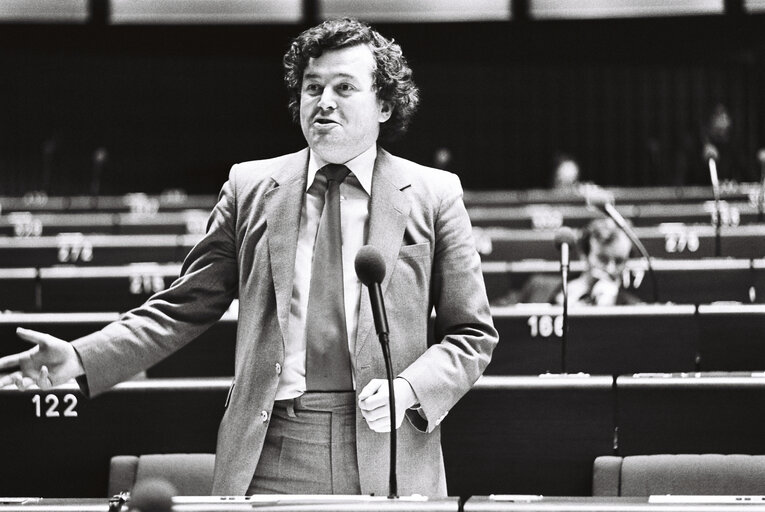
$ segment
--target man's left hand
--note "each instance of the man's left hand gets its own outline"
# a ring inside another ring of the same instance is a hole
[[[359,407],[370,428],[376,432],[390,432],[390,414],[388,381],[384,379],[372,379],[362,390],[359,396]],[[406,410],[417,403],[417,398],[409,382],[402,378],[395,378],[393,383],[396,401],[396,412],[395,417],[397,430],[402,423]]]

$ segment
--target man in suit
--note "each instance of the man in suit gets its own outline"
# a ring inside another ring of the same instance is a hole
[[[166,357],[216,322],[236,296],[239,300],[235,371],[218,437],[213,494],[288,493],[340,493],[387,494],[390,414],[384,364],[374,329],[369,296],[352,270],[356,251],[366,243],[382,252],[387,271],[381,286],[390,322],[390,343],[395,377],[399,492],[403,494],[447,495],[438,424],[484,371],[497,341],[458,177],[393,156],[377,145],[378,139],[402,133],[417,105],[419,95],[399,46],[357,20],[328,21],[297,36],[283,59],[291,112],[300,125],[309,147],[292,154],[234,165],[211,214],[205,236],[188,254],[177,282],[100,331],[69,343],[44,334],[20,329],[19,336],[36,344],[29,351],[0,359],[0,368],[21,367],[0,380],[0,384],[54,386],[76,377],[85,393],[94,396]],[[427,344],[428,321],[435,309],[434,344]]]
[[[579,236],[578,243],[581,258],[584,263],[584,271],[580,276],[568,282],[568,299],[570,305],[631,305],[639,303],[640,299],[622,287],[622,276],[632,249],[632,242],[611,218],[597,218],[588,223]],[[561,304],[563,300],[561,279],[559,275],[538,274],[530,277],[520,290],[513,290],[495,301],[495,305],[505,305],[521,303],[540,303]]]

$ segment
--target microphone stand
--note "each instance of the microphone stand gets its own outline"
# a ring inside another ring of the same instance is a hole
[[[385,362],[389,393],[390,423],[391,430],[390,433],[390,458],[389,481],[389,493],[388,498],[393,499],[398,497],[397,487],[396,464],[397,441],[395,395],[392,366],[389,343],[389,337],[387,332],[382,332],[378,335],[382,349]]]
[[[646,261],[647,265],[647,269],[650,277],[653,288],[653,301],[658,304],[659,300],[658,282],[653,268],[651,256],[648,254],[647,250],[635,233],[626,223],[621,215],[612,204],[606,203],[603,207],[607,215],[614,220],[618,227],[624,232]]]
[[[398,497],[396,470],[397,444],[396,416],[394,382],[389,343],[388,323],[381,290],[379,283],[374,283],[368,287],[370,295],[370,300],[373,306],[374,310],[379,312],[379,314],[374,315],[375,325],[384,358],[388,383],[390,416],[390,457],[389,480],[389,493],[388,498],[393,499]]]
[[[714,157],[709,157],[708,162],[714,197],[715,223],[715,257],[721,257],[721,223],[720,200],[720,190],[716,162]]]
[[[566,374],[566,353],[567,345],[568,323],[568,281],[569,259],[569,247],[567,243],[563,243],[561,246],[561,272],[562,284],[563,306],[562,336],[561,339],[561,373]]]

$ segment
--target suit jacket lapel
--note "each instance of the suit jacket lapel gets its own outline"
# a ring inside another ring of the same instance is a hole
[[[411,184],[394,164],[391,155],[384,150],[379,149],[373,173],[371,201],[369,216],[369,232],[367,244],[372,245],[380,251],[386,264],[386,274],[381,287],[384,293],[393,272],[402,243],[411,205],[403,190]],[[358,325],[356,340],[356,354],[358,358],[362,352],[373,325],[373,320],[368,290],[364,286],[361,295]]]
[[[275,186],[266,193],[266,207],[269,255],[271,270],[275,292],[278,318],[283,338],[287,333],[289,311],[294,275],[294,267],[302,206],[305,197],[308,161],[308,150],[304,149],[293,157],[280,169],[271,176]]]

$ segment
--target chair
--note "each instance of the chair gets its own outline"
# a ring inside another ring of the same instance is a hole
[[[765,495],[765,455],[684,454],[676,455],[663,454],[661,455],[639,455],[623,457],[613,456],[600,456],[595,459],[593,467],[593,496],[644,496],[670,494],[681,495]]]
[[[202,496],[211,494],[212,488],[214,461],[214,454],[202,453],[193,453],[189,454],[153,454],[136,456],[122,455],[111,457],[108,490],[108,497],[124,491],[131,491],[137,482],[148,479],[164,479],[174,486],[178,495]]]

